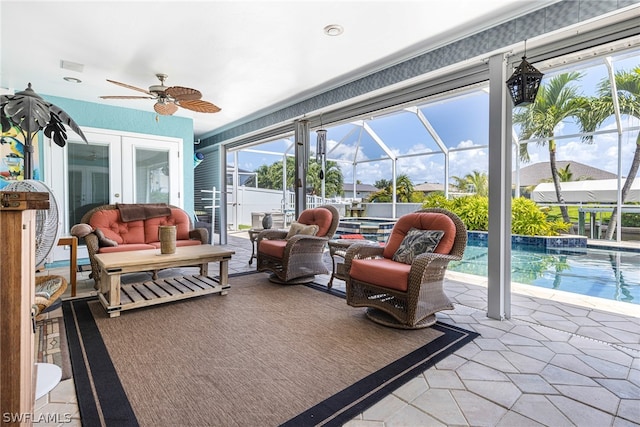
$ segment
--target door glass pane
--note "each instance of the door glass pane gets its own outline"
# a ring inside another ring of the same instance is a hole
[[[170,200],[169,155],[168,151],[148,150],[149,149],[136,148],[135,170],[136,182],[135,203],[169,203]]]
[[[107,145],[68,143],[68,162],[69,204],[68,209],[70,226],[80,223],[82,216],[94,207],[109,203],[109,151]]]

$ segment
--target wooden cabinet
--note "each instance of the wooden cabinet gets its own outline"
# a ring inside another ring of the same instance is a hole
[[[32,425],[35,394],[35,384],[34,335],[31,310],[34,301],[35,263],[35,233],[36,209],[48,208],[48,193],[30,193],[0,192],[0,416],[2,425]]]

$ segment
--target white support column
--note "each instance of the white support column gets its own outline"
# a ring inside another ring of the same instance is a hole
[[[507,77],[505,56],[501,54],[490,57],[489,64],[490,96],[489,101],[489,225],[488,236],[488,317],[502,320],[511,316],[511,172],[512,156],[511,133],[511,104],[505,84]]]

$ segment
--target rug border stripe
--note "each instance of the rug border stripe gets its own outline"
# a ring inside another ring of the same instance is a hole
[[[432,366],[476,338],[479,334],[456,327],[438,322],[431,327],[441,331],[443,335],[360,380],[282,424],[281,427],[308,426],[341,426],[414,378],[420,373]],[[363,388],[371,391],[365,393],[357,392]],[[434,352],[434,347],[439,350]]]
[[[88,305],[88,301],[96,301],[94,297],[85,299],[75,300],[67,302],[69,309],[65,313],[77,318],[80,332],[87,347],[92,347],[92,352],[84,352],[78,338],[75,321],[73,323],[74,333],[76,337],[77,350],[75,354],[81,361],[86,359],[89,369],[82,363],[74,365],[72,356],[72,367],[75,379],[76,370],[83,371],[81,376],[87,382],[81,386],[85,394],[80,394],[76,383],[77,397],[83,425],[102,425],[100,412],[106,426],[129,427],[135,427],[139,426],[137,419],[110,357],[107,349]],[[84,399],[85,395],[93,397],[94,393],[90,386],[91,378],[99,377],[101,381],[93,381],[98,400],[101,406],[109,409],[103,412],[96,403],[95,399]],[[91,416],[91,421],[85,421],[83,409]]]
[[[72,373],[81,419],[83,425],[94,426],[101,425],[96,403],[94,399],[85,399],[84,396],[91,396],[93,392],[90,385],[89,374],[84,364],[76,362],[84,359],[84,353],[80,344],[79,336],[75,317],[72,307],[72,302],[68,301],[63,301],[62,306],[63,316],[69,349],[69,354],[71,361]]]

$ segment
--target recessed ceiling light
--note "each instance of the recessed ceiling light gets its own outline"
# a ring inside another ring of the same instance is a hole
[[[331,36],[337,36],[341,35],[344,31],[343,27],[340,25],[335,24],[331,24],[324,27],[324,31],[326,35]]]
[[[63,77],[64,80],[68,82],[75,83],[80,83],[83,82],[79,79],[74,77]]]

